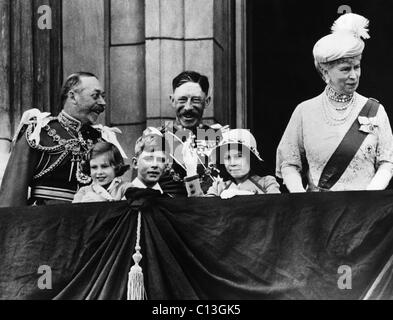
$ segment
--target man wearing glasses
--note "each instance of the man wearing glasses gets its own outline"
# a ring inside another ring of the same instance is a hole
[[[81,163],[94,143],[101,138],[102,132],[92,127],[97,122],[99,115],[105,111],[106,104],[104,91],[98,79],[93,73],[79,72],[68,77],[61,90],[61,102],[62,110],[56,118],[49,114],[36,109],[26,111],[22,118],[14,139],[13,147],[3,179],[0,191],[0,207],[31,205],[42,205],[67,202],[71,202],[77,189],[82,185],[90,183],[90,177],[83,175],[81,168]],[[28,192],[29,186],[31,192],[28,200]]]
[[[211,151],[217,144],[220,140],[222,127],[218,125],[209,126],[202,123],[204,111],[209,105],[211,101],[209,94],[209,82],[207,77],[194,71],[184,71],[174,78],[172,84],[173,92],[170,96],[171,103],[176,115],[176,121],[173,123],[167,123],[163,131],[165,131],[165,137],[169,142],[172,147],[171,154],[172,163],[167,173],[162,176],[160,183],[163,191],[175,197],[186,197],[187,193],[184,181],[186,176],[186,172],[182,157],[183,144],[185,140],[191,138],[196,149],[200,159],[197,171],[201,180],[202,188],[205,192],[212,182],[212,173],[208,163],[208,157]]]

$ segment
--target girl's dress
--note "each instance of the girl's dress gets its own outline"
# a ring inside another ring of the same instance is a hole
[[[77,192],[74,198],[73,203],[95,202],[112,201],[116,201],[125,200],[124,196],[127,189],[133,186],[131,182],[123,182],[121,178],[116,177],[111,183],[107,189],[97,184],[93,183],[91,185],[83,187]]]

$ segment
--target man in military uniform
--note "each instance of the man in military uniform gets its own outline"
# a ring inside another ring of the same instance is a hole
[[[164,192],[176,197],[186,197],[187,193],[184,181],[186,177],[186,172],[182,158],[183,145],[186,140],[191,138],[193,141],[192,145],[197,151],[199,158],[199,164],[197,169],[201,182],[202,189],[206,192],[212,181],[212,177],[213,173],[208,160],[211,151],[218,143],[221,139],[221,131],[222,127],[218,125],[209,126],[202,123],[202,120],[205,108],[209,106],[211,99],[209,95],[209,82],[207,77],[194,71],[184,71],[174,78],[172,83],[173,93],[170,97],[171,102],[176,114],[176,121],[173,123],[168,121],[161,131],[165,132],[165,137],[171,147],[171,159],[172,161],[170,169],[160,180],[160,185]]]
[[[13,149],[4,175],[0,192],[0,207],[31,205],[41,205],[67,202],[71,202],[75,193],[79,186],[90,182],[90,177],[84,175],[81,170],[81,163],[94,143],[101,138],[101,131],[92,127],[96,123],[99,116],[105,109],[106,104],[104,91],[97,77],[90,73],[81,72],[69,76],[62,88],[61,95],[62,110],[56,118],[47,113],[43,113],[36,109],[26,111],[22,118],[20,126],[15,135]],[[30,186],[30,197],[28,200],[28,190]]]

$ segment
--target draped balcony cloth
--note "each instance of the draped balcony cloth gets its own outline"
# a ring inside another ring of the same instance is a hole
[[[388,299],[393,297],[393,271],[391,266],[393,249],[393,191],[376,192],[348,192],[247,196],[224,200],[216,198],[170,199],[149,200],[149,206],[142,208],[142,223],[141,244],[143,257],[142,265],[148,299],[355,299],[369,298]],[[0,209],[0,299],[126,299],[127,281],[136,239],[137,209],[124,202],[98,203]],[[37,285],[39,278],[38,268],[43,265],[50,266],[52,273],[52,289],[42,290]],[[344,282],[352,289],[340,289],[338,283],[343,275],[338,269],[344,265],[351,268],[351,282]]]

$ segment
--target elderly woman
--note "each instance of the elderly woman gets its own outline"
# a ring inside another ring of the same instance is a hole
[[[366,98],[355,91],[359,85],[361,57],[365,45],[362,38],[368,39],[368,20],[360,15],[349,13],[338,18],[332,27],[332,33],[322,38],[315,44],[313,52],[316,68],[327,85],[324,91],[318,96],[299,104],[293,113],[278,147],[276,175],[282,179],[290,192],[305,192],[301,178],[307,179],[307,191],[379,190],[386,188],[392,176],[393,170],[393,138],[388,118],[384,108],[378,101]]]

